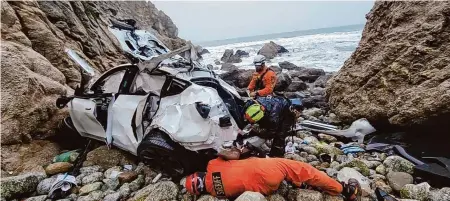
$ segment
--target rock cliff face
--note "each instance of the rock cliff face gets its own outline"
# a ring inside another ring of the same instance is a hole
[[[431,123],[436,119],[440,119],[444,122],[450,123],[450,2],[446,1],[438,2],[429,1],[413,2],[381,2],[376,2],[370,13],[366,16],[367,20],[359,46],[337,74],[337,75],[328,82],[327,93],[330,106],[341,119],[348,121],[354,120],[361,117],[365,117],[374,122],[380,122],[403,126],[408,125],[421,125]]]
[[[17,1],[11,2],[1,1],[1,8],[1,104],[1,126],[2,168],[7,167],[7,172],[19,168],[10,164],[4,165],[5,158],[14,157],[19,154],[10,155],[13,151],[5,145],[14,145],[18,150],[17,144],[28,143],[36,139],[43,139],[54,134],[57,124],[68,111],[56,109],[55,101],[58,96],[72,93],[72,89],[80,82],[79,68],[65,55],[64,48],[74,49],[84,54],[84,56],[98,72],[102,72],[116,65],[127,62],[121,51],[120,46],[108,28],[110,18],[131,18],[136,20],[139,28],[151,31],[172,49],[182,46],[185,41],[177,37],[178,30],[169,17],[149,2],[121,2],[41,1]],[[17,156],[14,160],[27,160],[26,156],[33,154],[23,154],[23,156]],[[13,164],[21,164],[17,161]]]

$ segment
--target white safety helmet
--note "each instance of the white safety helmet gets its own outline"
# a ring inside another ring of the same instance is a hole
[[[265,56],[261,55],[256,55],[254,58],[254,62],[253,62],[255,66],[260,66],[265,63],[266,59]]]

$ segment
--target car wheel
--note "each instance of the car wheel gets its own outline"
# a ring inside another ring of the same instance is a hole
[[[146,136],[138,147],[138,155],[140,160],[151,167],[159,170],[168,174],[173,177],[177,178],[182,176],[190,172],[190,168],[188,163],[186,163],[186,157],[182,152],[188,152],[188,150],[172,141],[165,133],[159,130],[156,130]]]

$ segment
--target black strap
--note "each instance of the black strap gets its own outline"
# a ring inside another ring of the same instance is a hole
[[[212,175],[212,177],[214,189],[216,193],[216,197],[220,198],[218,199],[226,198],[226,196],[220,172],[213,172]]]

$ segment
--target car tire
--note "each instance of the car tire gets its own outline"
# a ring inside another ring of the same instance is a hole
[[[183,147],[177,143],[173,142],[167,134],[160,130],[154,130],[147,134],[144,138],[138,147],[137,151],[139,159],[147,165],[155,169],[157,169],[167,174],[172,177],[176,178],[180,178],[185,175],[189,174],[198,170],[192,160],[196,158],[197,153],[188,150]]]

